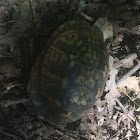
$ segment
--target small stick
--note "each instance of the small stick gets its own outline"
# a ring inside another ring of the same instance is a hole
[[[113,64],[113,67],[116,68],[120,67],[124,64],[129,63],[131,61],[132,61],[137,58],[137,54],[133,53],[135,54],[132,54],[121,60],[116,62],[116,63]]]
[[[0,27],[5,25],[9,23],[15,23],[19,21],[16,20],[10,20],[12,21],[5,22],[1,24],[0,23]]]
[[[117,81],[116,86],[118,87],[121,83],[122,82],[128,78],[129,77],[135,72],[139,69],[140,69],[140,62],[138,62],[138,64],[127,73]]]
[[[81,11],[81,15],[86,19],[89,21],[93,21],[93,18],[90,16],[82,12]]]
[[[116,101],[122,109],[125,114],[132,120],[135,121],[135,120],[132,116],[132,115],[128,113],[128,112],[124,107],[120,101],[116,98],[115,99]]]
[[[7,107],[11,105],[16,104],[28,102],[28,99],[26,98],[22,98],[24,99],[12,100],[5,100],[1,102],[1,104],[3,107]]]
[[[140,31],[130,29],[124,28],[120,28],[120,31],[124,33],[131,34],[140,35]]]

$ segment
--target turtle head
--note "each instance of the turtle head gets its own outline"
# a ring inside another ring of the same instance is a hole
[[[111,23],[107,20],[107,17],[103,18],[102,17],[98,18],[98,19],[95,23],[94,25],[98,26],[98,28],[102,31],[105,43],[106,42],[108,42],[113,36],[113,27]]]

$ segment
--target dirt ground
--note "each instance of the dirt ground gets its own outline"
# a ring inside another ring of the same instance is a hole
[[[0,140],[140,140],[140,1],[138,0],[68,0],[20,0],[0,0]],[[59,25],[72,18],[83,18],[93,25],[99,17],[107,17],[109,22],[113,25],[113,37],[107,44],[109,55],[109,63],[110,71],[108,80],[107,80],[103,95],[101,97],[85,115],[80,119],[74,122],[69,123],[65,126],[61,125],[57,125],[42,118],[35,113],[32,108],[28,97],[27,88],[28,80],[31,69],[37,57],[40,53],[45,43],[44,39],[49,38],[50,34]]]

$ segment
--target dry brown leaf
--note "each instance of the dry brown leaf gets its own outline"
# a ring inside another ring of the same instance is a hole
[[[130,68],[134,66],[134,65],[133,61],[130,61],[130,62],[123,65],[124,68]]]
[[[5,63],[1,63],[0,66],[0,72],[6,76],[9,77],[14,77],[19,75],[20,74],[20,70],[17,68],[16,63],[17,62],[11,61],[5,61]]]
[[[132,137],[132,133],[129,129],[125,137],[126,138],[129,140],[130,140],[131,135]]]
[[[105,117],[103,115],[102,117],[99,121],[98,119],[98,126],[102,126],[103,125],[105,121]]]
[[[104,135],[99,139],[96,140],[107,140],[111,137],[110,136],[109,134],[105,134],[107,135]]]
[[[96,106],[100,107],[105,106],[106,102],[105,100],[101,101],[101,99],[98,99],[95,103]]]
[[[120,126],[121,121],[127,128],[128,129],[132,128],[130,127],[131,119],[127,116],[128,115],[124,113],[120,113],[120,117],[118,121],[118,126]]]
[[[102,112],[104,109],[104,107],[97,107],[98,111],[98,112]]]
[[[132,76],[130,77],[129,77],[124,81],[120,84],[118,88],[120,93],[127,94],[130,92],[140,92],[140,85],[139,87],[140,83],[140,77]]]
[[[132,68],[130,67],[134,66],[134,62],[133,61],[137,58],[137,54],[133,53],[135,54],[132,54],[128,56],[124,59],[123,60],[123,67],[126,68]]]
[[[126,57],[126,58],[119,60],[116,61],[113,65],[114,68],[118,68],[122,66],[125,68],[130,68],[134,65],[133,61],[137,58],[137,54],[133,53],[135,54],[131,54]]]
[[[86,127],[84,123],[80,123],[79,128],[81,130],[86,130]]]
[[[114,139],[110,139],[113,140],[120,140],[120,139],[117,135]]]
[[[96,134],[98,133],[96,133],[97,129],[97,124],[96,126],[94,122],[94,124],[88,123],[86,124],[86,128]]]
[[[95,104],[97,108],[95,109],[92,108],[90,111],[90,114],[95,117],[96,116],[98,120],[104,115],[107,116],[108,114],[107,108],[106,105],[106,101],[104,101],[106,100],[102,101],[99,99]],[[89,113],[88,112],[88,114],[89,114]]]
[[[82,130],[89,130],[96,134],[98,133],[96,132],[97,130],[97,124],[95,120],[94,119],[90,119],[91,122],[87,122],[87,121],[89,118],[88,114],[87,116],[86,116],[81,119],[81,124],[80,122],[79,129]]]
[[[120,95],[118,91],[116,90],[111,90],[105,97],[107,101],[107,105],[109,113],[109,117],[112,117],[113,111],[113,109],[116,104],[115,98],[118,98]]]
[[[112,46],[120,47],[119,46],[120,42],[122,42],[124,36],[121,32],[121,34],[115,36],[117,37],[113,40],[115,41],[112,41]]]
[[[117,130],[118,129],[118,125],[116,121],[117,120],[109,119],[107,116],[105,124],[106,122],[107,125],[109,127],[113,130]]]

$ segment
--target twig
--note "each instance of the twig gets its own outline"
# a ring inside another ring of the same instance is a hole
[[[11,105],[16,104],[28,102],[28,99],[26,98],[22,98],[24,99],[12,100],[5,100],[1,102],[1,104],[3,107],[7,107]]]
[[[17,82],[12,82],[14,83],[10,83],[4,87],[8,90],[8,91],[15,87],[21,86],[23,85]]]
[[[115,99],[116,101],[122,109],[124,113],[128,113],[128,112],[121,103],[116,97]]]
[[[81,15],[86,19],[90,21],[93,21],[93,18],[90,16],[82,12],[81,11]]]
[[[15,23],[19,21],[16,20],[13,20],[0,24],[0,26],[3,26],[9,23]]]
[[[140,31],[130,29],[124,28],[120,28],[120,31],[124,33],[131,34],[140,35]]]
[[[129,77],[135,72],[139,69],[140,69],[140,61],[138,64],[127,73],[117,81],[116,86],[118,87],[121,83],[121,82],[125,80]]]
[[[113,64],[113,67],[116,68],[120,67],[125,64],[130,62],[131,61],[132,61],[137,58],[137,54],[133,53],[135,54],[131,54],[125,58],[121,60],[116,62],[116,63]]]
[[[135,121],[135,120],[132,115],[128,113],[128,112],[124,107],[120,101],[116,98],[115,99],[116,101],[122,109],[123,111],[131,120]]]

